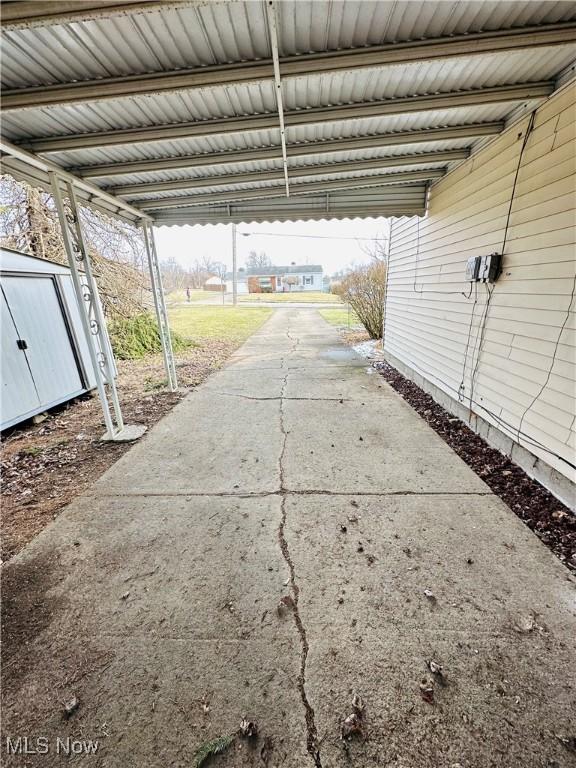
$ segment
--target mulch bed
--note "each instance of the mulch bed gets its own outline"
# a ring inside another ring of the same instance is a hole
[[[409,404],[510,508],[551,550],[570,569],[576,572],[576,516],[540,484],[531,478],[508,458],[492,447],[462,422],[435,402],[432,397],[386,362],[376,362],[372,365],[383,377]]]

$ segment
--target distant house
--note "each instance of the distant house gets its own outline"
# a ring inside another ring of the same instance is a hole
[[[222,292],[227,289],[221,278],[217,276],[212,276],[208,278],[204,284],[204,290],[211,291]]]
[[[323,291],[323,269],[321,265],[292,265],[288,266],[274,266],[259,268],[238,269],[238,293],[259,293],[317,291]],[[227,273],[226,278],[226,291],[232,291],[232,273]]]

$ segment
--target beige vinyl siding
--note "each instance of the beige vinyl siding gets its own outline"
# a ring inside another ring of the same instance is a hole
[[[569,479],[574,479],[574,471],[554,453],[575,464],[575,315],[572,297],[576,276],[576,86],[572,82],[539,107],[519,167],[521,149],[530,118],[524,118],[430,189],[428,212],[425,218],[405,218],[393,221],[387,295],[385,351],[467,407],[473,397],[471,410],[515,439],[523,416],[521,445]],[[465,268],[468,257],[501,252],[514,181],[519,168],[505,248],[502,275],[494,285],[465,283]]]

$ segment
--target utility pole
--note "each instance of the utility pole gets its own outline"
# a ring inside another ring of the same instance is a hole
[[[233,305],[236,306],[237,304],[237,240],[236,223],[232,223],[232,261],[233,283]]]

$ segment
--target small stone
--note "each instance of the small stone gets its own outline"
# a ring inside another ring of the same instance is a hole
[[[359,715],[355,712],[347,717],[342,724],[341,735],[343,740],[347,740],[356,735],[363,735],[361,719]]]
[[[365,704],[363,700],[359,695],[355,693],[352,700],[352,707],[359,715],[363,712],[365,708]]]
[[[68,718],[74,714],[78,708],[80,703],[78,697],[74,696],[64,704],[64,709],[65,717]]]
[[[420,683],[420,692],[422,697],[427,703],[432,704],[434,703],[434,682],[429,678],[423,678]]]
[[[256,722],[250,721],[245,717],[243,717],[240,724],[240,735],[245,738],[253,738],[257,737],[258,733],[258,728]]]
[[[433,660],[430,660],[428,663],[429,668],[433,675],[434,674],[441,674],[442,670],[442,666]]]

